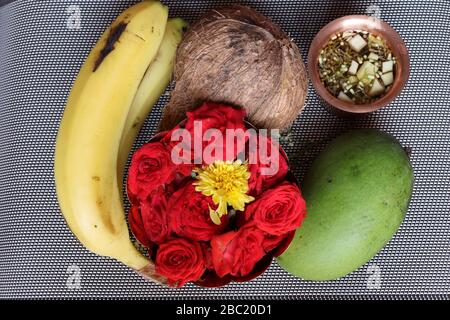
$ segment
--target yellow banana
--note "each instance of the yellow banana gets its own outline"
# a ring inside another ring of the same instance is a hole
[[[70,93],[57,137],[55,153],[55,180],[57,194],[61,209],[69,227],[85,247],[97,254],[112,257],[137,270],[151,270],[153,266],[148,259],[139,253],[130,240],[117,180],[117,163],[119,147],[126,119],[137,90],[148,67],[156,55],[165,32],[169,9],[158,2],[144,1],[129,8],[119,16],[102,36],[84,63]]]
[[[143,79],[138,89],[126,120],[124,131],[121,140],[119,149],[117,173],[119,186],[121,187],[123,183],[123,176],[125,167],[130,151],[139,132],[144,122],[151,110],[165,90],[170,81],[177,47],[183,35],[183,30],[187,27],[187,23],[183,20],[179,18],[173,18],[168,21],[164,37],[162,41],[157,54],[147,70]]]

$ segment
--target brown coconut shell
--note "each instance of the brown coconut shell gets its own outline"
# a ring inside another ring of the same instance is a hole
[[[165,107],[160,125],[160,131],[172,129],[177,123],[184,119],[186,111],[192,110],[205,101],[210,101],[240,106],[247,110],[248,120],[258,128],[283,129],[289,127],[303,109],[307,90],[307,78],[304,64],[299,49],[280,28],[265,16],[246,6],[233,5],[216,10],[211,10],[188,30],[178,48],[175,66],[175,86],[169,102]]]

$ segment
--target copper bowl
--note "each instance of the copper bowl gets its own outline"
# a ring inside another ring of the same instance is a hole
[[[363,15],[349,15],[337,19],[329,23],[319,31],[313,40],[308,53],[308,70],[311,81],[316,91],[331,111],[340,115],[347,115],[364,114],[372,112],[386,106],[397,97],[405,85],[409,77],[410,67],[409,57],[406,46],[397,32],[385,22],[377,18]],[[321,50],[333,35],[342,32],[351,30],[364,30],[381,37],[385,39],[393,54],[396,59],[395,77],[392,87],[385,95],[370,103],[366,104],[356,104],[340,100],[329,92],[320,80],[318,62],[318,58]]]

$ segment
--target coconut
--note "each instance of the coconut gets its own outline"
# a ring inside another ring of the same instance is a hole
[[[250,122],[258,128],[283,129],[289,127],[303,109],[307,90],[307,78],[300,51],[293,41],[276,25],[265,16],[246,6],[233,5],[217,10],[211,10],[193,25],[186,33],[177,51],[174,74],[175,78],[175,85],[169,102],[164,109],[160,126],[160,130],[169,130],[184,118],[186,111],[192,110],[205,101],[219,102],[245,108]]]

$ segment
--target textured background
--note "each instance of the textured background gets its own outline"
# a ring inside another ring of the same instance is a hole
[[[291,142],[285,144],[286,150],[291,157],[296,175],[301,178],[315,156],[331,138],[353,127],[375,127],[391,133],[412,150],[412,161],[416,178],[414,193],[409,211],[399,231],[389,244],[369,263],[342,280],[319,283],[302,281],[291,276],[275,264],[262,276],[248,284],[233,284],[217,289],[205,289],[190,285],[178,290],[166,288],[147,282],[116,261],[91,254],[80,245],[67,228],[60,213],[55,195],[52,169],[55,138],[67,95],[82,62],[99,36],[116,15],[134,1],[32,1],[18,0],[0,8],[0,298],[61,297],[185,298],[260,297],[306,298],[316,297],[327,298],[351,297],[368,298],[423,297],[448,298],[450,291],[450,7],[450,1],[239,1],[255,7],[281,25],[296,40],[305,58],[312,38],[327,22],[347,14],[378,13],[400,33],[409,48],[411,63],[411,77],[402,94],[387,108],[365,119],[345,120],[327,113],[310,87],[306,108],[293,127]],[[192,21],[208,8],[238,1],[174,1],[164,1],[170,6],[171,14]],[[161,107],[167,102],[168,94],[161,98],[142,131],[136,145],[140,145],[153,134],[161,113]],[[67,27],[67,7],[78,4],[81,11],[81,30]],[[380,289],[370,289],[367,284],[373,268],[380,270],[382,282]],[[81,274],[81,289],[71,289],[67,285],[69,277],[77,267]]]

